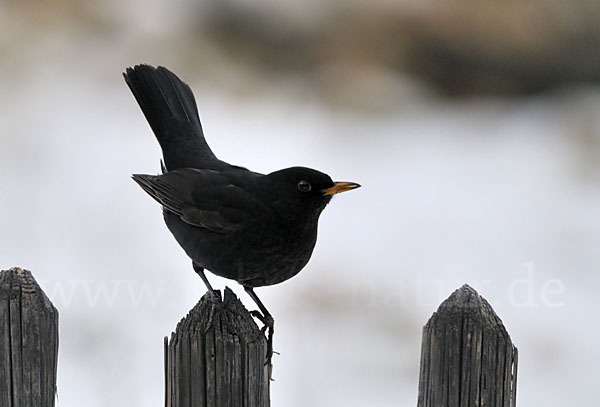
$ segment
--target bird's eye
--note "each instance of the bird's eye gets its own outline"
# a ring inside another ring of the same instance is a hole
[[[298,182],[297,186],[299,191],[303,192],[307,192],[311,190],[311,185],[308,181],[304,180],[302,180]]]

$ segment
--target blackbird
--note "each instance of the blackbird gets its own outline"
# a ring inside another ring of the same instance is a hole
[[[313,169],[302,167],[292,167],[264,175],[220,160],[213,153],[205,140],[194,96],[189,86],[166,68],[139,65],[126,69],[124,77],[156,137],[163,151],[162,175],[133,174],[133,180],[163,207],[164,221],[178,243],[192,260],[194,270],[199,274],[210,292],[215,293],[204,273],[204,268],[217,275],[239,282],[258,306],[262,314],[253,312],[264,324],[263,331],[268,327],[268,353],[270,361],[274,320],[252,288],[277,284],[295,276],[309,262],[317,237],[317,227],[319,216],[334,194],[358,188],[359,184],[348,182],[333,182],[328,175]]]

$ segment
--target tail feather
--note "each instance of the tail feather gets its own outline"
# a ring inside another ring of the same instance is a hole
[[[164,67],[155,68],[148,65],[138,65],[131,68],[127,68],[124,77],[127,84],[132,92],[162,148],[165,167],[169,172],[181,168],[216,169],[226,163],[219,161],[205,141],[195,99],[191,89],[174,74]]]

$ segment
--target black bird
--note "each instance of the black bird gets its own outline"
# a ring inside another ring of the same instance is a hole
[[[133,175],[133,179],[153,198],[162,205],[165,223],[177,241],[192,260],[194,270],[200,275],[210,292],[214,292],[204,273],[204,268],[217,275],[239,282],[257,304],[262,314],[254,313],[268,328],[269,358],[272,350],[273,318],[256,295],[252,288],[280,283],[296,275],[309,262],[317,237],[317,227],[319,216],[334,194],[358,188],[359,184],[348,182],[335,182],[326,174],[309,168],[293,167],[263,175],[219,160],[213,153],[205,140],[193,93],[187,84],[166,68],[139,65],[125,70],[124,77],[159,142],[163,152],[162,175]]]

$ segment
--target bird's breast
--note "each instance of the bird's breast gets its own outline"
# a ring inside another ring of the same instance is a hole
[[[317,233],[316,224],[311,227],[296,227],[298,225],[274,221],[255,219],[245,222],[238,228],[228,233],[217,233],[185,223],[176,215],[166,212],[164,216],[166,224],[179,244],[193,261],[215,274],[254,287],[277,284],[294,276],[308,263],[315,245]]]

